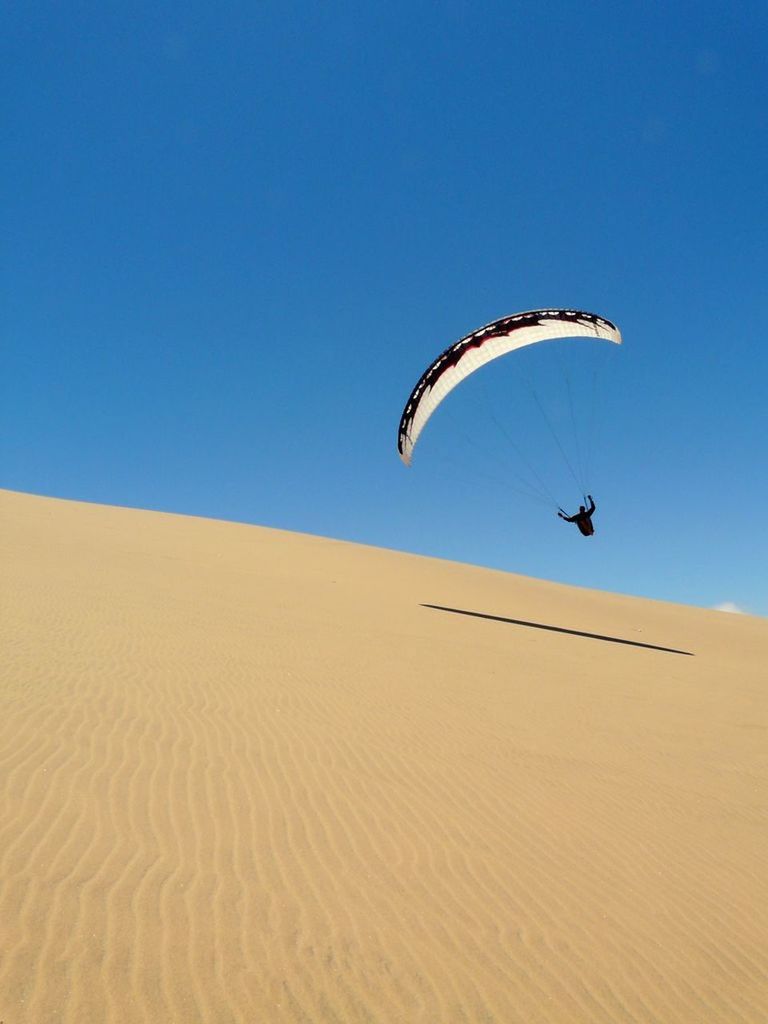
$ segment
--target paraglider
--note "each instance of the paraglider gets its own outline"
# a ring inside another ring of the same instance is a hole
[[[512,314],[496,320],[461,338],[442,352],[426,369],[414,387],[403,410],[399,424],[397,445],[399,454],[406,467],[411,464],[416,443],[433,413],[455,387],[481,367],[511,352],[546,341],[575,338],[603,340],[619,345],[623,341],[617,325],[601,315],[573,309],[543,309]],[[588,511],[583,508],[574,517],[560,516],[567,521],[574,522],[586,537],[594,532],[591,521],[594,504],[590,498],[592,508]]]
[[[595,502],[591,495],[586,496],[590,503],[589,509],[586,509],[584,505],[579,506],[579,512],[572,516],[568,516],[561,508],[557,513],[560,518],[569,523],[575,523],[583,536],[590,536],[594,534],[594,526],[592,522],[592,516],[596,508]]]

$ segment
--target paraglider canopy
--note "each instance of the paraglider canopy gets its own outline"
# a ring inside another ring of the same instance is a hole
[[[410,465],[414,447],[425,425],[439,404],[462,380],[487,363],[514,350],[548,340],[580,337],[605,340],[618,344],[622,341],[620,331],[610,320],[593,313],[567,309],[546,309],[512,314],[494,321],[461,338],[444,351],[424,372],[414,388],[403,410],[398,431],[398,451],[404,463]]]

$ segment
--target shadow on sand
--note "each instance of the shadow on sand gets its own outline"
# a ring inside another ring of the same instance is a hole
[[[429,608],[446,612],[512,624],[520,626],[593,639],[611,643],[619,644],[688,656],[694,656],[692,652],[685,651],[632,640],[596,634],[550,625],[515,619],[484,613],[430,604],[422,604],[421,607]]]

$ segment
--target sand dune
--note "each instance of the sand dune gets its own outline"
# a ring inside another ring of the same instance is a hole
[[[2,520],[2,695],[0,744],[0,1019],[6,1024],[309,1022],[566,1024],[768,1022],[768,621],[582,590],[462,565],[257,527],[0,492]]]

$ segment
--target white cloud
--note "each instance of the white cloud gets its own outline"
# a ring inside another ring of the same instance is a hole
[[[714,610],[738,614],[746,614],[745,611],[734,603],[729,601],[726,601],[714,606]]]

